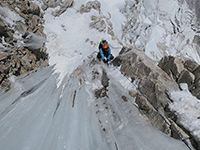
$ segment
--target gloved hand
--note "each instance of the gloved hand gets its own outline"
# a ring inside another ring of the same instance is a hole
[[[103,59],[103,62],[105,63],[109,62],[107,60]]]

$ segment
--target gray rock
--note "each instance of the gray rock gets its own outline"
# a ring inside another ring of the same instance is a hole
[[[97,98],[108,97],[107,92],[107,91],[104,87],[100,89],[96,89],[94,92],[95,97]]]
[[[109,27],[108,26],[108,30],[107,33],[113,37],[115,35],[113,30]]]
[[[175,122],[170,119],[169,120],[171,124],[171,126],[178,134],[188,145],[188,146],[192,148],[193,147],[190,140],[191,137],[186,133],[183,131],[184,130],[180,128]],[[180,139],[177,135],[177,134],[174,133],[176,132],[172,132],[171,135],[173,138]]]
[[[155,110],[150,104],[144,96],[141,95],[136,97],[136,101],[135,101],[138,106],[139,110],[143,115],[147,116],[152,125],[156,127],[156,128],[170,136],[171,136],[171,130],[168,125],[166,125],[165,121],[163,119],[160,115],[159,116],[156,110],[155,112]],[[163,116],[167,121],[168,122],[169,122],[167,118],[164,116]]]
[[[9,70],[12,70],[10,68],[11,64],[9,63],[4,63],[6,64],[2,63],[0,64],[1,72],[5,74],[5,75],[9,74]]]
[[[49,60],[47,59],[45,59],[41,65],[43,67],[49,66]],[[35,66],[34,68],[36,68]]]
[[[27,20],[26,24],[28,28],[27,27],[28,30],[33,32],[34,33],[41,27],[43,26],[40,26],[41,20],[41,18],[39,16],[35,15],[31,15],[33,14],[29,15],[29,20]]]
[[[6,61],[7,58],[11,56],[11,54],[9,53],[5,53],[7,52],[0,54],[0,61]]]
[[[170,120],[171,124],[171,125],[175,131],[179,134],[182,139],[185,140],[189,139],[190,137],[178,126],[174,121]],[[173,137],[177,139],[179,139],[179,138],[173,131],[172,136]]]
[[[30,2],[29,6],[27,11],[28,11],[29,14],[33,14],[39,16],[40,14],[40,9],[38,5],[31,2]]]
[[[90,27],[95,29],[99,31],[100,32],[106,32],[106,26],[107,28],[105,21],[104,21],[102,16],[96,17],[98,16],[92,16],[91,18],[92,22],[90,23]]]
[[[16,29],[23,35],[27,32],[28,26],[23,23],[20,21],[18,22],[17,23]]]
[[[178,78],[181,72],[182,71],[184,70],[184,66],[182,60],[178,58],[171,56],[166,56],[162,58],[159,62],[158,66],[165,71],[168,75],[172,74],[175,80]]]
[[[172,73],[176,74],[174,75],[176,76],[180,75],[180,74],[184,69],[183,61],[181,59],[177,58],[175,58],[173,64],[174,62],[173,66],[174,64],[172,71]]]
[[[129,95],[132,97],[137,97],[135,96],[139,95],[137,91],[133,90],[129,90]]]
[[[180,83],[187,83],[189,86],[192,85],[195,79],[195,76],[190,72],[186,70],[182,71],[179,78],[177,82]]]
[[[106,18],[106,21],[108,25],[111,29],[113,29],[113,25],[109,19],[111,18],[111,14],[109,14],[110,16],[110,18]]]
[[[5,74],[1,73],[0,76],[0,82],[1,84],[4,79],[5,77]]]
[[[24,55],[26,56],[22,57],[21,61],[22,59],[22,65],[24,65],[28,63],[30,64],[31,60],[28,55]]]
[[[191,90],[192,95],[193,95],[199,99],[200,99],[200,80],[198,80],[193,83],[195,84],[192,84],[189,88],[190,92]]]
[[[195,61],[191,60],[186,60],[183,66],[182,60],[179,60],[181,59],[170,56],[164,56],[160,61],[158,66],[160,67],[170,75],[172,75],[175,81],[177,81],[177,83],[187,83],[189,87],[189,89],[192,94],[193,95],[199,99],[200,99],[200,65],[198,65]]]
[[[3,80],[3,81],[0,86],[0,90],[2,91],[6,91],[10,89],[10,85],[11,85],[10,81],[7,79]]]
[[[27,73],[29,70],[26,69],[28,69],[26,65],[25,67],[21,67],[20,70],[20,75]]]
[[[165,118],[165,114],[166,114],[164,109],[168,104],[168,103],[172,101],[167,96],[166,92],[172,90],[179,90],[178,84],[164,71],[159,67],[157,66],[155,61],[151,60],[144,52],[134,47],[123,47],[121,51],[119,56],[116,57],[113,61],[113,65],[121,66],[120,67],[121,72],[132,79],[132,80],[137,79],[138,89],[145,95],[137,94],[135,91],[133,94],[129,94],[134,96],[136,96],[136,102],[139,108],[139,111],[143,114],[147,116],[152,124],[157,128],[165,133],[169,135],[171,135],[171,130],[168,125],[164,122],[163,118],[159,116],[157,112],[154,108],[156,108]],[[148,100],[145,98],[146,96]]]
[[[54,8],[58,6],[60,1],[54,0],[43,0],[44,5],[46,5],[46,7]]]
[[[15,5],[20,9],[21,13],[26,14],[26,15],[31,14],[39,16],[40,14],[40,8],[37,4],[27,1],[19,1],[17,2],[16,2],[12,5],[16,6]]]
[[[41,7],[43,11],[44,11],[48,9],[48,5],[44,4],[45,5],[41,5],[43,6]]]
[[[13,55],[11,58],[12,62],[11,60],[11,63],[13,67],[13,74],[16,75],[21,75],[19,73],[20,71],[21,63],[20,59],[18,55]]]
[[[195,76],[195,79],[196,81],[200,79],[200,65],[192,72]]]
[[[120,67],[119,66],[121,65],[122,59],[121,61],[120,57],[116,57],[112,62],[114,66]]]
[[[46,36],[43,31],[44,27],[42,26],[36,26],[33,31],[33,33],[34,33],[39,36],[42,37],[46,38]]]
[[[82,13],[87,13],[91,11],[91,9],[94,9],[99,11],[100,14],[101,10],[101,3],[99,1],[95,0],[96,1],[91,1],[87,2],[86,6],[82,5],[79,11],[82,15]]]
[[[31,18],[31,20],[34,26],[39,26],[37,25],[41,24],[42,19],[38,16],[37,15],[33,15]]]
[[[142,51],[136,48],[132,47],[125,48],[125,46],[120,53],[120,55],[116,57],[113,61],[113,65],[121,66],[120,69],[124,74],[133,79],[131,80],[137,79],[137,83],[140,94],[134,91],[129,91],[130,95],[137,98],[135,101],[138,106],[140,113],[147,116],[152,125],[156,127],[156,128],[170,136],[175,137],[172,130],[169,125],[173,124],[177,132],[181,133],[181,136],[185,139],[187,143],[191,145],[190,138],[181,128],[168,118],[169,113],[165,109],[171,101],[167,95],[167,91],[173,90],[179,90],[178,84],[176,83],[174,79],[170,77],[167,73],[160,68],[161,67],[156,66],[156,62],[152,60]],[[181,61],[174,58],[172,63],[176,63]],[[165,63],[160,64],[165,67]],[[165,59],[172,60],[166,57]],[[157,111],[162,115],[161,117]],[[165,118],[166,122],[162,119]]]
[[[143,113],[148,114],[149,114],[150,110],[154,109],[152,107],[146,99],[141,95],[136,97],[136,101],[135,101],[139,108],[140,111],[141,109]]]
[[[55,10],[52,14],[56,17],[61,15],[63,13],[69,8],[73,6],[74,0],[65,0],[61,5],[59,10]]]
[[[121,51],[120,51],[119,55],[121,55],[130,51],[131,51],[131,48],[126,47],[122,47]]]
[[[192,72],[199,66],[198,63],[192,60],[187,60],[184,62],[184,66],[188,71]]]
[[[6,40],[7,43],[12,43],[13,39],[13,37],[14,31],[10,29],[7,29],[5,35],[3,35],[7,37]]]
[[[196,45],[200,46],[200,36],[199,35],[195,35],[193,39],[193,43],[198,44]]]
[[[0,36],[4,33],[5,29],[5,25],[1,18],[0,19]]]
[[[73,6],[74,2],[74,0],[43,0],[44,5],[42,7],[43,10],[45,10],[49,8],[49,7],[51,8],[55,8],[59,6],[60,7],[59,9],[54,11],[53,13],[52,11],[52,15],[56,16],[54,17],[59,16],[63,13],[69,8]]]
[[[161,107],[165,107],[166,103],[170,102],[166,94],[166,91],[173,90],[179,90],[179,88],[176,82],[167,75],[163,70],[156,66],[156,62],[155,62],[148,57],[143,51],[139,50],[136,48],[123,48],[121,54],[122,52],[122,54],[116,57],[113,64],[117,64],[117,62],[120,62],[121,66],[121,71],[127,75],[125,76],[127,76],[133,79],[139,79],[140,81],[138,84],[139,89],[145,94],[154,105],[156,108]]]

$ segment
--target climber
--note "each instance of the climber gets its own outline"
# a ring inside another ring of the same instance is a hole
[[[111,50],[107,42],[107,41],[102,39],[101,41],[100,39],[99,49],[99,53],[98,51],[97,57],[99,60],[100,62],[102,58],[104,63],[109,63],[107,62],[111,60],[115,57],[111,54]]]

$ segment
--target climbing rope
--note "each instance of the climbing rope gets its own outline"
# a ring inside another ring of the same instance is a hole
[[[145,94],[131,81],[118,67],[114,66],[112,62],[109,64],[111,64],[118,70],[119,70],[121,74],[123,74],[124,77],[129,80],[132,85],[141,93],[150,104],[160,116],[170,128],[170,129],[174,131],[174,132],[186,146],[191,150],[193,149],[181,138],[181,137],[175,130],[167,121],[163,116],[153,105]]]

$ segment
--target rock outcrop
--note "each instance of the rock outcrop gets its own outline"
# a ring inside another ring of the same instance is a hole
[[[16,75],[16,76],[24,74],[38,67],[43,66],[48,66],[48,55],[46,52],[45,44],[45,40],[46,36],[43,31],[43,15],[40,10],[39,6],[31,2],[27,1],[2,1],[0,4],[0,14],[2,14],[0,20],[0,47],[1,51],[0,56],[0,90],[5,90],[5,91],[9,89],[10,83],[8,79],[10,75]],[[11,13],[15,14],[19,19],[21,16],[21,20],[13,21],[11,25],[7,20],[8,15],[3,13],[5,7],[7,11],[13,12]]]
[[[148,117],[153,126],[170,136],[177,138],[176,133],[175,135],[170,127],[171,126],[175,127],[173,128],[181,137],[183,139],[191,146],[190,137],[175,123],[176,119],[175,115],[169,111],[168,107],[168,103],[171,102],[167,94],[168,91],[173,90],[180,90],[177,84],[173,77],[183,76],[179,80],[181,83],[183,77],[188,75],[186,72],[181,74],[184,69],[183,64],[181,64],[181,60],[177,59],[165,59],[173,65],[173,67],[168,66],[165,64],[162,65],[170,70],[164,72],[161,68],[157,66],[155,62],[148,57],[144,52],[134,47],[129,48],[123,47],[121,51],[117,57],[113,61],[113,65],[120,67],[121,72],[132,80],[138,87],[138,92],[129,91],[131,96],[135,97],[135,101],[138,106],[140,112],[144,115]],[[174,66],[174,62],[179,63]]]
[[[148,57],[144,52],[135,48],[123,48],[119,56],[113,61],[114,65],[118,65],[118,67],[121,63],[121,71],[123,72],[134,81],[135,79],[139,79],[138,87],[144,94],[148,96],[150,100],[154,105],[157,108],[161,107],[165,107],[168,102],[170,101],[165,93],[166,91],[173,90],[179,90],[179,88],[175,81],[166,74],[163,70],[158,67],[154,67],[156,66],[156,62],[155,62]]]
[[[180,75],[181,71],[185,70],[184,69],[184,67],[181,59],[170,56],[168,57],[166,56],[162,58],[159,63],[158,66],[164,70],[168,75],[173,76],[174,79],[177,79]]]
[[[95,9],[95,10],[99,11],[99,15],[101,11],[101,3],[99,1],[95,0],[96,1],[91,1],[87,2],[86,7],[83,3],[83,6],[82,4],[80,10],[77,12],[80,12],[82,14],[83,13],[87,13],[91,11],[91,9]]]
[[[173,79],[178,83],[187,83],[190,91],[193,95],[199,99],[200,99],[200,65],[198,65],[195,61],[191,60],[186,60],[185,62],[178,58],[171,56],[165,56],[165,57],[161,59],[158,66],[160,67],[167,73],[171,76],[173,76]]]
[[[49,8],[54,8],[59,7],[59,9],[56,9],[56,10],[52,12],[52,15],[56,16],[55,17],[59,16],[63,13],[69,8],[73,6],[74,0],[42,0],[44,4],[43,3],[42,9],[45,10]]]

